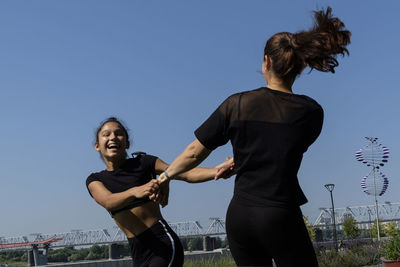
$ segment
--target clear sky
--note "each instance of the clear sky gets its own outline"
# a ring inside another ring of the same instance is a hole
[[[84,230],[113,227],[113,222],[107,212],[90,198],[85,186],[85,179],[91,173],[105,168],[93,146],[94,130],[102,120],[111,115],[121,118],[127,125],[133,138],[133,151],[145,151],[170,163],[194,138],[193,131],[231,94],[264,86],[263,77],[256,71],[261,69],[265,42],[274,33],[284,31],[293,32],[309,28],[312,22],[312,10],[330,5],[335,15],[342,19],[353,35],[349,49],[351,57],[339,58],[340,65],[334,74],[305,71],[294,85],[294,92],[311,96],[323,106],[325,113],[324,126],[320,137],[306,153],[299,174],[299,180],[309,202],[302,207],[304,214],[316,219],[320,207],[330,207],[330,196],[323,184],[335,183],[334,198],[336,207],[373,204],[373,198],[364,194],[360,186],[361,178],[369,172],[368,168],[355,160],[354,152],[367,144],[363,136],[374,136],[391,149],[389,163],[382,170],[389,179],[389,189],[379,201],[399,202],[400,177],[399,108],[399,53],[400,1],[331,1],[203,0],[115,1],[93,0],[60,0],[22,1],[0,1],[0,148],[0,236],[18,236],[33,233],[54,233],[80,229]],[[170,203],[162,212],[169,222],[197,220],[207,227],[209,217],[224,217],[233,191],[233,179],[194,185],[172,181]],[[227,155],[233,155],[229,144],[215,150],[202,166],[215,166]]]

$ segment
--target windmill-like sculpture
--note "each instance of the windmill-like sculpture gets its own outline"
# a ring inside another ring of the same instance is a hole
[[[373,195],[375,199],[375,205],[377,232],[378,236],[378,240],[380,240],[379,218],[378,211],[378,205],[377,196],[381,196],[384,194],[388,187],[389,182],[387,177],[381,172],[380,168],[384,166],[388,162],[389,154],[389,149],[381,144],[377,143],[377,138],[369,137],[365,137],[369,142],[369,144],[363,148],[357,151],[355,155],[357,160],[363,163],[372,168],[369,174],[363,177],[361,182],[361,186],[364,192],[369,195]]]

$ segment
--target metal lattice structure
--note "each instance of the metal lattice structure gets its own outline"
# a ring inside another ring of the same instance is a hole
[[[374,219],[376,216],[376,209],[375,205],[368,205],[366,206],[356,206],[340,208],[335,208],[334,212],[335,216],[336,224],[341,225],[345,220],[351,216],[356,220],[360,228],[369,229],[370,225],[374,224]],[[387,202],[384,204],[378,204],[379,219],[381,223],[393,221],[400,222],[400,203],[391,203]],[[318,217],[314,223],[314,227],[323,228],[331,227],[333,224],[332,209],[326,208],[320,208],[321,211]]]
[[[41,245],[45,245],[54,248],[73,246],[88,246],[98,244],[108,244],[122,242],[126,242],[126,237],[122,231],[116,227],[111,228],[113,229],[81,230],[73,230],[69,232],[50,234],[46,234],[36,233],[29,236],[11,237],[0,237],[0,251],[14,249],[23,250],[30,249],[33,243],[34,244],[48,240],[56,240]],[[221,235],[225,235],[225,221],[219,218],[210,218],[211,223],[205,232],[198,221],[189,221],[185,222],[169,223],[172,229],[176,232],[179,237],[187,237],[204,236]],[[19,244],[13,248],[10,246]],[[25,246],[21,246],[21,244],[26,244]],[[2,245],[7,248],[1,248]]]
[[[209,219],[213,221],[212,222],[209,227],[205,233],[205,235],[218,235],[222,232],[225,233],[225,221],[218,218],[211,218]]]
[[[114,242],[106,229],[100,229],[98,230],[91,230],[85,231],[77,230],[73,230],[69,232],[50,234],[42,234],[38,233],[32,234],[29,237],[25,236],[18,237],[0,238],[0,245],[6,245],[19,244],[15,249],[27,249],[31,248],[32,244],[42,241],[53,239],[60,239],[55,242],[51,242],[44,244],[49,246],[53,248],[61,247],[74,246],[83,246],[97,244],[106,244]],[[19,246],[25,242],[26,246]]]
[[[169,223],[170,226],[178,236],[185,237],[202,236],[204,231],[202,227],[199,223],[198,221],[190,221],[186,222]]]

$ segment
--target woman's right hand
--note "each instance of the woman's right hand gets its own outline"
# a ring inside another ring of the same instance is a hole
[[[168,206],[169,190],[169,186],[170,180],[166,180],[162,182],[161,183],[158,179],[159,183],[159,187],[158,191],[154,193],[149,196],[150,200],[151,200],[159,204],[164,208],[167,204]]]
[[[133,195],[137,198],[143,198],[151,195],[152,194],[153,194],[159,190],[159,183],[156,179],[152,179],[147,183],[141,186],[139,186],[132,188],[133,190]]]
[[[225,162],[222,163],[215,167],[216,169],[217,167],[217,174],[216,174],[214,179],[216,180],[220,178],[224,178],[225,179],[229,178],[233,175],[235,174],[234,167],[235,166],[234,159],[227,156]]]

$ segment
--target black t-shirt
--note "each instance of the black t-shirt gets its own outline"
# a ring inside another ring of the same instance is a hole
[[[134,158],[127,159],[118,169],[111,171],[104,170],[100,172],[93,173],[87,178],[86,183],[87,188],[92,181],[101,181],[109,191],[113,193],[117,193],[125,191],[133,187],[142,185],[148,182],[155,177],[155,164],[157,157],[151,155],[147,155],[143,153]],[[122,209],[111,212],[113,215],[120,211],[138,206],[150,201],[149,198],[137,198]],[[88,190],[90,195],[92,196],[89,190]]]
[[[231,141],[233,148],[236,174],[234,198],[244,204],[254,206],[298,206],[304,204],[307,200],[298,183],[297,174],[303,154],[319,135],[322,127],[323,119],[323,109],[316,101],[306,96],[286,93],[263,87],[258,89],[235,94],[227,98],[215,111],[195,132],[197,139],[207,148],[212,150]]]

